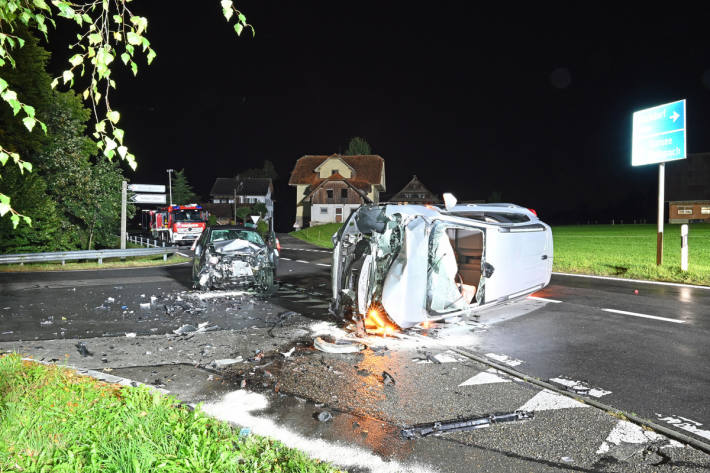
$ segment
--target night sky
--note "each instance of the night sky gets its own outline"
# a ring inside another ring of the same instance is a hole
[[[682,17],[666,13],[642,18],[633,8],[593,11],[570,4],[566,10],[520,12],[508,3],[498,11],[483,10],[472,2],[433,3],[424,10],[412,3],[366,2],[285,2],[246,0],[235,2],[256,29],[256,36],[237,37],[222,16],[218,1],[174,2],[140,0],[131,3],[133,12],[149,17],[148,36],[158,55],[151,67],[142,66],[137,79],[126,73],[117,73],[119,88],[113,95],[113,105],[120,110],[127,143],[140,162],[138,170],[128,176],[136,183],[167,183],[167,168],[183,169],[196,191],[206,199],[215,177],[228,177],[271,159],[281,178],[276,182],[277,230],[286,232],[293,222],[295,191],[286,184],[295,160],[304,154],[329,154],[344,151],[351,136],[362,136],[386,162],[387,194],[395,193],[416,174],[434,193],[451,191],[461,200],[484,200],[495,190],[505,201],[535,208],[543,220],[554,223],[642,219],[655,220],[657,166],[631,168],[631,118],[633,111],[683,98],[687,99],[688,152],[710,151],[710,48],[706,15],[684,9]],[[54,68],[70,54],[54,46]]]

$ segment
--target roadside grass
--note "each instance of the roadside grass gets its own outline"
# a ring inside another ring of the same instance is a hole
[[[253,435],[241,436],[227,424],[209,417],[196,408],[193,412],[179,405],[175,399],[147,389],[106,384],[77,374],[71,370],[24,361],[16,354],[0,356],[0,471],[123,472],[330,472],[337,471],[332,465],[308,458],[305,454],[270,439]]]
[[[554,243],[554,270],[560,272],[602,275],[626,278],[663,281],[706,285],[710,285],[710,224],[689,224],[689,263],[687,272],[680,271],[680,225],[666,224],[664,230],[664,245],[663,266],[656,267],[656,241],[657,225],[652,225],[598,225],[558,226],[552,228]]]
[[[84,270],[109,269],[136,267],[143,267],[158,266],[168,264],[177,264],[192,261],[191,258],[184,257],[177,254],[168,255],[167,261],[163,261],[162,255],[157,255],[127,258],[123,261],[119,258],[105,258],[102,265],[95,260],[87,261],[72,261],[62,265],[60,261],[54,262],[15,264],[0,265],[0,272],[22,272]]]
[[[290,235],[324,248],[332,249],[333,245],[331,239],[333,235],[339,230],[343,223],[330,223],[311,227],[289,233]]]

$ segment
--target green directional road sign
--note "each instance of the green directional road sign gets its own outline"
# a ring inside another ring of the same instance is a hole
[[[674,102],[635,112],[633,116],[632,161],[632,166],[661,163],[686,158],[686,128],[685,99]]]

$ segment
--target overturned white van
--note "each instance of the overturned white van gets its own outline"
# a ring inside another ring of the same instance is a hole
[[[553,258],[553,241],[550,227],[538,219],[534,211],[512,204],[457,204],[450,194],[445,196],[446,208],[415,205],[364,205],[351,215],[333,239],[334,245],[332,275],[333,298],[330,309],[334,315],[356,321],[375,309],[402,330],[426,321],[467,314],[530,294],[550,284]]]

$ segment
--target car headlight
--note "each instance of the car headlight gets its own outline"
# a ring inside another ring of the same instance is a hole
[[[219,262],[219,258],[216,256],[210,256],[208,260],[209,264],[215,265],[216,264]]]

